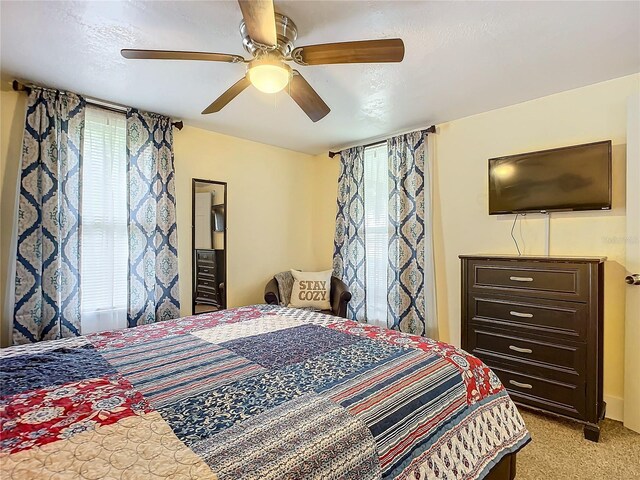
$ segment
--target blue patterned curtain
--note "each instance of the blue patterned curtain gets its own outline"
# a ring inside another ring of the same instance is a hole
[[[364,147],[355,147],[341,152],[341,163],[338,187],[336,227],[334,243],[333,274],[344,281],[352,294],[352,298],[348,306],[348,317],[358,321],[366,321],[366,303],[365,292],[366,284],[364,200]]]
[[[390,225],[388,283],[388,325],[403,332],[421,335],[429,334],[425,317],[425,163],[427,132],[419,131],[391,138],[387,142],[389,161],[389,217]]]
[[[166,117],[130,109],[127,113],[127,155],[128,159],[127,174],[129,185],[129,292],[128,323],[130,327],[179,317],[179,302],[177,248],[176,210],[171,120]]]
[[[33,87],[28,99],[22,152],[19,202],[13,343],[19,344],[80,335],[80,278],[79,261],[82,147],[84,127],[85,99],[73,94]]]

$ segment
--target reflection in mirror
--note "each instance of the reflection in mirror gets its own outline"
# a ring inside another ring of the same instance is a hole
[[[215,311],[226,308],[226,196],[226,183],[208,180],[192,179],[192,239],[193,261],[193,314]]]

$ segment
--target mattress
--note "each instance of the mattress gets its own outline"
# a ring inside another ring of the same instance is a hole
[[[517,451],[530,440],[523,420],[495,374],[478,359],[446,343],[303,310],[259,305],[182,318],[133,328],[0,350],[0,466],[3,479],[79,478],[88,479],[354,479],[481,479],[506,455]]]

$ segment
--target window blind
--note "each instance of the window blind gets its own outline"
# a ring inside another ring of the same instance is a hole
[[[81,328],[83,334],[99,331],[126,328],[128,261],[126,153],[126,119],[124,114],[88,107],[86,111],[82,177],[81,234]]]
[[[389,196],[389,176],[387,143],[381,145],[366,148],[364,155],[364,192],[366,267],[366,317],[368,323],[385,327],[387,326],[387,278],[388,256],[389,222],[388,210]]]

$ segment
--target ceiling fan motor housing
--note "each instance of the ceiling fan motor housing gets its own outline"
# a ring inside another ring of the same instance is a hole
[[[263,45],[251,39],[244,20],[240,24],[240,32],[242,37],[243,45],[246,51],[253,56],[259,56],[263,53],[268,52],[279,52],[284,58],[288,58],[293,50],[295,41],[297,38],[297,28],[294,22],[289,18],[276,12],[275,15],[275,22],[277,37],[277,45],[273,46]]]

